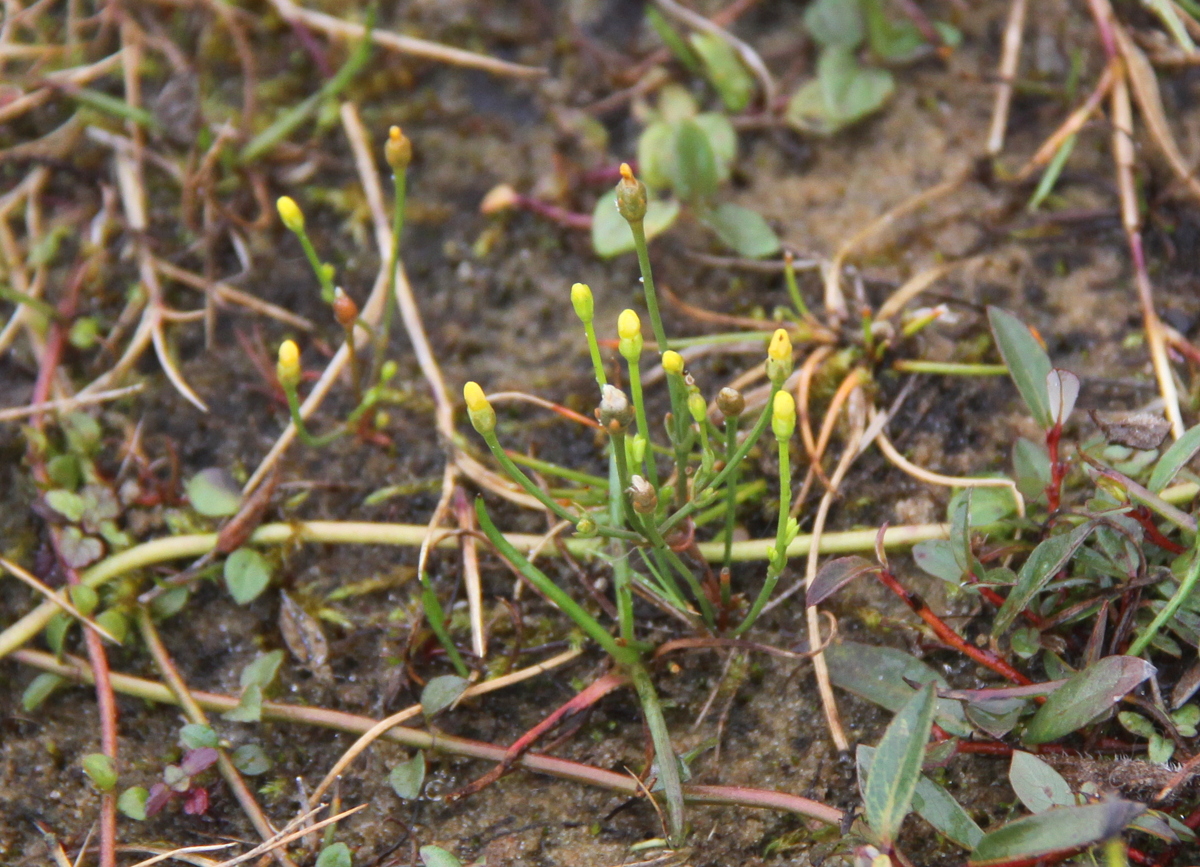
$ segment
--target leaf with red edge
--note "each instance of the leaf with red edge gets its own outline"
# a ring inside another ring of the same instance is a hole
[[[985,835],[973,851],[968,862],[969,867],[1012,867],[1056,860],[1056,856],[1064,856],[1118,835],[1132,821],[1147,809],[1145,805],[1119,799],[1111,799],[1100,803],[1079,807],[1059,807],[1009,823]]]
[[[189,777],[199,773],[215,764],[218,758],[218,751],[210,747],[203,747],[189,750],[184,754],[179,767]]]
[[[1026,743],[1035,744],[1047,743],[1081,728],[1108,710],[1125,695],[1155,673],[1155,667],[1145,660],[1130,656],[1109,656],[1070,677],[1061,687],[1051,694],[1029,723],[1023,739]]]
[[[879,566],[859,556],[847,556],[828,561],[819,570],[806,591],[806,605],[811,606],[819,604],[833,595],[844,586],[862,575],[879,571]]]
[[[163,782],[157,782],[151,788],[145,804],[145,812],[146,816],[151,817],[155,815],[163,809],[170,800],[173,794],[172,790]]]
[[[196,787],[189,790],[185,796],[183,807],[183,812],[188,815],[204,815],[208,809],[209,803],[209,798],[207,790],[203,787]]]

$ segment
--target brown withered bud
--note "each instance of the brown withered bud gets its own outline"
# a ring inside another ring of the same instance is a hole
[[[644,478],[639,475],[632,475],[631,484],[628,490],[634,511],[643,515],[652,514],[656,510],[658,503],[657,493],[653,486]]]
[[[397,173],[405,171],[412,160],[412,143],[402,132],[398,126],[392,126],[389,131],[388,139],[385,145],[385,158],[389,166]]]
[[[738,418],[745,409],[745,400],[741,393],[735,389],[728,387],[720,389],[716,401],[716,405],[725,418]]]
[[[332,306],[334,316],[339,325],[344,329],[352,328],[358,317],[359,310],[357,305],[340,287],[336,287],[334,299]]]

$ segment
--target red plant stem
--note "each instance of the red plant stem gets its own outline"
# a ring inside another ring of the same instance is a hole
[[[79,291],[90,270],[86,261],[76,266],[67,287],[67,293],[57,306],[61,317],[51,323],[30,402],[36,405],[49,400],[51,384],[63,351],[67,330],[74,315]],[[101,639],[93,630],[84,629],[85,643],[94,676],[101,735],[101,750],[116,770],[118,759],[117,711],[107,658]],[[99,856],[99,867],[116,867],[116,840],[117,796],[115,792],[103,792],[101,802]],[[69,565],[62,552],[60,536],[56,528],[50,527],[50,536],[57,563],[70,585],[77,585],[81,582],[77,571]],[[30,463],[36,480],[44,489],[52,486],[42,453],[30,449]],[[38,412],[32,416],[32,424],[40,433],[44,428],[44,413]]]
[[[593,220],[590,214],[574,212],[533,197],[518,194],[516,202],[519,207],[552,221],[567,228],[579,230],[591,230]]]
[[[1183,553],[1188,549],[1164,536],[1155,524],[1150,510],[1145,506],[1139,506],[1127,513],[1142,526],[1148,540],[1159,547],[1175,555]]]
[[[883,583],[904,601],[906,605],[930,627],[941,641],[1012,682],[1022,685],[1032,685],[1033,681],[991,652],[974,646],[961,637],[938,616],[929,607],[919,595],[906,589],[888,569],[882,569],[877,573]]]
[[[1046,443],[1050,461],[1051,479],[1046,488],[1046,493],[1048,504],[1048,511],[1053,515],[1060,508],[1062,485],[1067,472],[1067,464],[1060,459],[1060,443],[1062,431],[1062,422],[1058,422],[1046,433]]]

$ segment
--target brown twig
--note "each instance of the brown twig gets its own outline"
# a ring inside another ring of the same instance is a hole
[[[1013,89],[1013,84],[1016,74],[1019,60],[1023,28],[1027,5],[1027,0],[1012,0],[1003,38],[1002,53],[999,67],[996,97],[987,142],[987,152],[989,156],[996,156],[1002,151]]]

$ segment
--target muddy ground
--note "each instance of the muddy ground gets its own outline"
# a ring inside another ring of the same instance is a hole
[[[615,91],[619,66],[651,49],[635,2],[414,3],[380,24],[551,69],[548,79],[523,82],[383,54],[357,99],[372,131],[399,122],[415,144],[404,258],[433,346],[453,391],[471,377],[493,392],[518,387],[586,410],[594,400],[587,358],[566,293],[575,280],[592,285],[603,324],[635,300],[637,264],[630,255],[604,263],[591,254],[587,236],[524,212],[485,218],[476,206],[497,182],[551,196],[556,160],[589,170],[631,157],[639,128],[625,107],[600,116],[607,143],[583,135],[580,109]],[[959,190],[874,240],[856,260],[868,300],[876,304],[909,275],[944,258],[979,257],[938,284],[935,295],[951,302],[958,321],[923,340],[923,358],[963,359],[963,346],[985,332],[981,304],[1002,304],[1039,329],[1055,362],[1082,375],[1084,408],[1138,408],[1155,397],[1118,211],[1107,124],[1095,121],[1082,134],[1051,211],[1032,217],[1021,212],[1031,187],[1006,185],[978,170]],[[965,41],[951,56],[898,70],[896,95],[882,113],[831,139],[804,136],[785,128],[746,131],[730,199],[759,210],[798,253],[829,258],[847,236],[904,199],[977,165],[984,150],[1006,3],[923,4],[960,26]],[[361,865],[410,863],[413,845],[434,843],[492,865],[614,865],[633,859],[628,846],[663,830],[652,808],[603,791],[519,771],[464,802],[447,805],[436,799],[485,770],[479,762],[431,756],[428,796],[413,804],[400,801],[387,785],[387,769],[408,755],[395,745],[377,745],[347,773],[339,791],[344,805],[369,804],[336,831]],[[116,444],[132,422],[160,455],[171,442],[185,478],[205,466],[252,470],[287,418],[248,356],[246,345],[273,346],[290,332],[278,323],[230,311],[219,316],[215,346],[206,349],[198,324],[172,329],[182,373],[211,409],[203,415],[174,392],[150,357],[134,373],[149,391],[97,414]],[[417,699],[417,688],[398,665],[415,613],[414,550],[311,546],[288,551],[275,584],[315,610],[336,587],[374,578],[379,589],[329,604],[342,623],[326,622],[333,684],[285,661],[276,697],[380,717]],[[74,853],[96,819],[98,800],[80,769],[80,757],[99,748],[93,692],[65,688],[33,714],[21,710],[20,695],[36,672],[7,660],[0,664],[0,861],[15,865],[49,864],[48,831]],[[400,383],[411,399],[389,412],[387,447],[344,441],[321,452],[295,445],[287,457],[275,516],[424,523],[436,501],[444,457],[433,435],[432,405],[405,338],[395,338]],[[708,751],[695,763],[697,781],[778,788],[853,810],[859,803],[851,759],[837,756],[823,726],[809,665],[762,656],[739,688],[723,730],[719,763]],[[898,446],[915,462],[951,474],[1005,470],[1014,437],[1032,429],[1008,380],[923,377],[892,428]],[[276,589],[239,608],[215,582],[205,582],[186,610],[162,627],[169,650],[192,687],[236,694],[237,672],[259,652],[282,647]],[[377,267],[344,138],[335,123],[325,133],[296,136],[316,168],[303,182],[286,182],[283,162],[268,173],[270,191],[300,200],[351,292],[364,297]],[[793,815],[701,807],[690,812],[694,865],[846,863],[830,832],[814,832]],[[1147,239],[1161,312],[1178,331],[1195,336],[1200,304],[1193,270],[1200,228],[1195,209],[1143,142],[1143,195],[1151,207]],[[719,252],[696,226],[681,225],[652,247],[659,280],[699,307],[739,315],[757,315],[787,301],[780,276],[698,263],[689,252]],[[257,740],[275,764],[257,783],[267,812],[282,825],[296,809],[299,779],[311,788],[351,741],[351,736],[291,725],[217,723],[234,744]],[[601,654],[590,651],[568,668],[463,705],[436,721],[443,731],[505,745],[602,670]],[[830,517],[830,529],[941,520],[948,495],[903,477],[872,450],[855,466]],[[909,613],[882,589],[864,582],[833,601],[843,635],[913,649],[965,687],[975,674],[949,653],[924,646]],[[1083,3],[1035,3],[1025,74],[1052,83],[1077,54],[1087,89],[1103,62]],[[277,225],[251,235],[255,268],[240,287],[324,323],[323,309],[295,240]],[[615,770],[644,765],[644,734],[631,692],[606,697],[557,754]],[[120,698],[122,783],[149,785],[177,753],[178,710]],[[21,433],[0,425],[0,535],[5,555],[30,562],[42,543]],[[253,838],[252,829],[218,780],[206,815],[188,816],[173,808],[142,824],[120,820],[122,841],[178,845]],[[717,714],[691,726],[722,668],[715,653],[692,653],[657,677],[678,749],[691,749],[717,734]],[[813,60],[801,29],[802,5],[763,0],[735,25],[787,85],[808,74]],[[591,437],[522,409],[505,416],[507,444],[595,471],[602,465]],[[1006,771],[1003,759],[952,764],[946,783],[985,827],[1010,813],[1011,801],[991,784]],[[1066,103],[1050,94],[1018,94],[1002,165],[1015,169],[1063,117]],[[1186,154],[1195,154],[1200,137],[1196,74],[1175,69],[1162,76],[1171,119]],[[548,608],[527,594],[519,603],[533,630],[523,665],[562,647]],[[0,359],[3,406],[28,401],[37,367],[20,348]],[[301,41],[263,8],[251,3],[265,66],[281,63],[266,43],[283,40],[292,62],[304,66]],[[874,743],[888,719],[882,711],[842,693],[838,696],[852,741]],[[790,647],[805,639],[802,608],[787,604],[756,630],[763,641]],[[139,11],[196,53],[195,21],[165,8]],[[513,579],[485,557],[485,599],[500,623]],[[0,580],[0,623],[9,623],[34,605],[27,587]],[[923,865],[961,861],[912,820],[911,842]],[[900,556],[899,571],[939,607],[969,614],[970,603],[948,600]],[[154,677],[146,653],[133,646],[111,653],[114,669]],[[438,554],[433,572],[445,599],[457,579],[457,556]],[[743,369],[736,357],[703,370],[707,393]],[[578,187],[557,197],[558,205],[587,211],[602,187]],[[667,305],[668,331],[696,335],[710,328]],[[381,505],[363,506],[365,495],[389,484],[412,488]],[[500,509],[505,528],[539,530],[541,519]],[[165,203],[154,232],[166,250],[175,241]],[[749,534],[769,534],[771,515],[745,514]],[[421,658],[422,678],[449,671],[441,663]],[[819,280],[801,278],[809,302],[819,304]],[[343,394],[327,402],[325,420],[349,405]],[[666,638],[676,625],[647,611]],[[898,389],[898,378],[880,382],[884,400]],[[71,357],[80,378],[93,358]],[[332,322],[322,333],[336,347]]]

